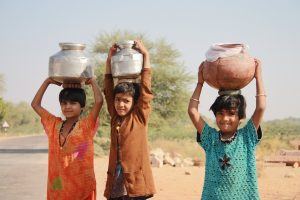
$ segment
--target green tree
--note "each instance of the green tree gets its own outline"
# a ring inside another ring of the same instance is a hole
[[[141,39],[150,52],[151,65],[153,68],[153,79],[152,88],[155,97],[152,104],[153,108],[153,111],[151,116],[150,127],[154,128],[156,127],[161,129],[162,126],[172,126],[176,129],[173,122],[177,120],[181,122],[184,115],[187,118],[186,112],[189,93],[187,93],[188,89],[188,85],[192,79],[193,80],[192,76],[185,71],[184,64],[180,59],[180,53],[173,45],[169,43],[163,38],[152,40],[147,37],[146,34],[127,31],[115,31],[110,33],[106,32],[100,34],[96,39],[92,47],[92,50],[95,56],[97,65],[96,74],[98,78],[99,84],[103,89],[103,79],[107,54],[111,45],[119,41],[128,40]],[[101,110],[101,121],[105,124],[109,124],[109,118],[106,107]]]
[[[0,122],[1,122],[5,115],[6,111],[5,101],[2,98],[2,93],[4,92],[5,84],[4,78],[3,74],[0,74]]]
[[[1,122],[5,115],[6,111],[6,106],[4,101],[0,96],[0,122]]]
[[[42,128],[40,123],[40,119],[38,116],[29,105],[25,102],[21,102],[17,104],[14,104],[10,102],[7,102],[6,105],[7,110],[5,118],[5,120],[9,123],[10,127],[9,132],[26,134],[27,133],[29,134],[40,133],[42,132]]]
[[[5,82],[3,74],[0,74],[0,95],[1,97],[5,89]]]

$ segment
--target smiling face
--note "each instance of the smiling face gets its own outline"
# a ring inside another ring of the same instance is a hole
[[[216,112],[216,123],[222,133],[230,135],[235,133],[237,130],[238,126],[240,122],[237,109],[231,109],[229,110],[223,109],[221,110]]]
[[[126,93],[118,93],[115,95],[114,102],[115,109],[118,115],[122,117],[126,115],[130,112],[132,108],[134,103],[133,98],[130,94]]]
[[[85,107],[86,97],[84,90],[80,88],[65,88],[60,92],[59,96],[59,100],[61,108],[61,110],[63,114],[67,119],[76,117],[77,118],[79,117],[82,111],[83,107]]]
[[[82,109],[80,103],[75,101],[67,101],[63,100],[60,104],[61,108],[61,110],[63,114],[67,119],[70,118],[79,117],[81,113]]]

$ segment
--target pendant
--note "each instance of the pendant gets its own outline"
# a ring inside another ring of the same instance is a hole
[[[224,170],[229,167],[231,166],[230,161],[230,157],[229,157],[225,154],[223,158],[219,158],[220,166],[221,164],[221,169]]]

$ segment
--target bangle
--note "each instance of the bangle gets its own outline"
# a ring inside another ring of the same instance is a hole
[[[265,96],[266,97],[268,95],[264,94],[258,94],[254,97]]]
[[[191,98],[189,99],[197,102],[199,102],[199,100],[195,98]]]

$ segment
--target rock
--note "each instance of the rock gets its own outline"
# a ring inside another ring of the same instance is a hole
[[[193,162],[192,158],[185,158],[183,161],[183,165],[187,167],[194,166],[194,162]]]
[[[183,167],[183,164],[181,158],[177,157],[174,157],[173,159],[175,163],[175,166],[178,167]]]
[[[164,157],[164,153],[162,149],[158,148],[156,149],[151,151],[150,154],[150,158],[151,166],[160,168],[161,167],[163,166]]]
[[[202,163],[200,159],[196,157],[196,158],[193,159],[193,165],[195,166],[199,166],[197,167],[201,166]]]
[[[166,164],[168,164],[174,167],[175,167],[175,162],[171,157],[169,154],[170,153],[166,153],[164,157],[163,163]]]
[[[164,152],[161,148],[157,148],[153,150],[151,150],[150,155],[150,156],[153,155],[158,158],[162,160],[163,160],[165,152],[164,154]]]
[[[161,168],[163,165],[163,160],[158,157],[157,157],[154,155],[153,154],[150,158],[151,166],[154,167]]]
[[[293,178],[295,175],[296,174],[290,173],[286,173],[284,176],[284,178]]]
[[[293,168],[298,168],[299,167],[299,163],[297,162],[296,161],[293,165]]]
[[[191,172],[189,171],[185,171],[185,175],[191,175]]]
[[[173,158],[177,157],[182,158],[182,155],[176,152],[172,152],[171,155],[172,159]]]

